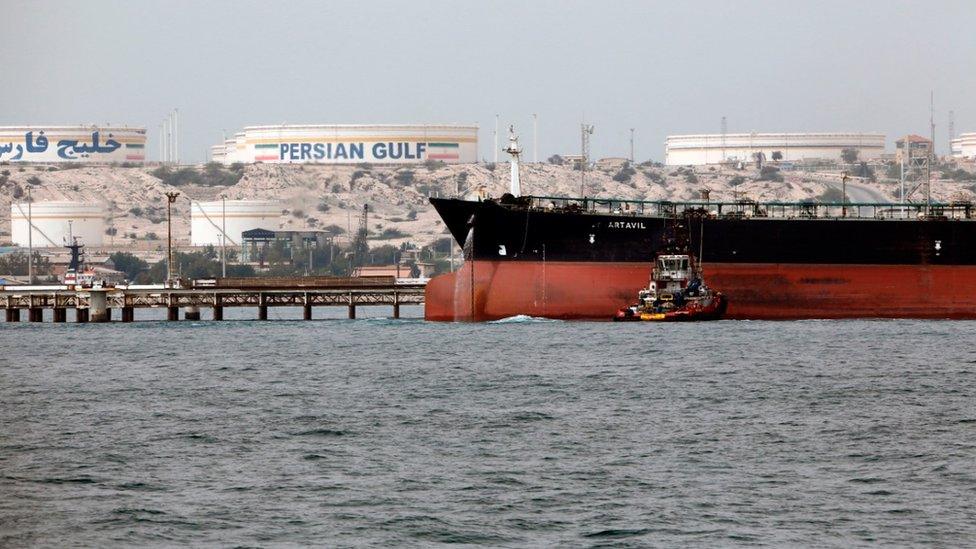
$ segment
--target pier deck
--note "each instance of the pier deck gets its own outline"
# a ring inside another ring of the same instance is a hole
[[[258,318],[266,321],[268,307],[303,307],[303,319],[311,320],[313,307],[330,306],[347,306],[349,318],[356,318],[356,306],[393,306],[393,318],[399,318],[400,305],[423,304],[425,284],[413,284],[396,284],[355,288],[348,287],[254,288],[85,288],[81,289],[30,287],[5,287],[0,290],[0,309],[4,309],[6,322],[19,322],[22,310],[27,311],[27,321],[41,322],[44,309],[53,309],[53,322],[66,322],[67,309],[75,309],[77,322],[102,322],[112,320],[112,310],[119,310],[123,322],[134,321],[134,310],[142,308],[166,308],[168,320],[179,320],[179,309],[184,309],[184,319],[199,320],[201,308],[212,308],[214,320],[223,320],[223,308],[228,307],[254,307],[258,309]]]

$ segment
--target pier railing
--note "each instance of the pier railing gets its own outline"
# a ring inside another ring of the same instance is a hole
[[[969,220],[974,218],[974,204],[970,202],[932,203],[855,203],[803,201],[797,202],[760,202],[749,200],[741,200],[732,202],[714,201],[652,201],[617,199],[532,196],[527,198],[532,209],[598,214],[671,217],[684,215],[689,212],[710,217],[743,218],[771,218],[810,219],[814,218],[859,219],[946,219]]]

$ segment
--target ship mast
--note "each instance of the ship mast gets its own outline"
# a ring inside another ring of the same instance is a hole
[[[519,170],[520,155],[523,150],[519,147],[518,138],[514,130],[514,125],[510,125],[509,132],[509,146],[503,150],[511,156],[511,161],[510,192],[513,196],[517,197],[521,196],[521,188]]]
[[[71,253],[71,257],[68,269],[76,272],[80,272],[84,261],[82,249],[85,246],[79,243],[77,237],[72,237],[70,244],[64,245]]]

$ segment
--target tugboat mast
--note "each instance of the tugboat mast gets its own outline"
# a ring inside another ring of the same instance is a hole
[[[64,246],[71,251],[71,258],[68,269],[76,272],[80,271],[83,260],[83,254],[82,249],[84,245],[79,243],[77,237],[73,237],[71,243]]]

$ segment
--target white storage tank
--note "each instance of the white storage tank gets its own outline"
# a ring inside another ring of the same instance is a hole
[[[145,162],[146,129],[142,127],[95,125],[90,126],[79,125],[75,126],[0,126],[0,143],[5,144],[0,150],[0,161],[18,163],[107,163],[116,162],[141,163]]]
[[[417,164],[432,160],[450,164],[477,162],[478,144],[478,126],[446,124],[327,124],[323,125],[292,125],[250,126],[211,149],[212,161],[230,164],[237,162],[248,163],[375,164]]]
[[[33,202],[29,208],[27,203],[11,203],[11,238],[14,244],[24,247],[28,247],[28,218],[29,214],[33,226],[32,237],[32,245],[37,248],[52,247],[60,247],[70,242],[72,237],[77,237],[80,242],[87,246],[101,246],[106,228],[106,211],[103,204],[62,201]]]
[[[191,242],[193,246],[221,245],[221,230],[225,227],[227,239],[226,246],[240,246],[242,232],[258,228],[274,231],[278,229],[282,211],[280,203],[276,201],[246,200],[226,200],[228,201],[192,202],[191,210]]]
[[[753,162],[755,153],[762,153],[766,160],[798,161],[809,159],[841,160],[843,151],[848,148],[856,150],[860,160],[870,160],[880,157],[885,151],[885,134],[836,132],[832,133],[739,133],[717,134],[673,135],[666,137],[665,164],[669,166],[716,164],[730,162]]]

